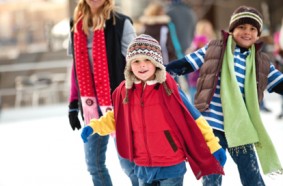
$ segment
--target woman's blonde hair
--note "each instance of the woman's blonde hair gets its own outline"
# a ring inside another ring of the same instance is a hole
[[[89,35],[89,27],[91,27],[95,30],[104,28],[105,21],[110,18],[111,12],[115,13],[114,11],[115,7],[115,3],[114,0],[105,0],[104,4],[102,6],[97,12],[96,14],[92,14],[91,10],[89,6],[86,1],[87,0],[79,0],[77,5],[74,11],[74,30],[76,31],[77,24],[81,19],[82,21],[82,28],[85,34]]]

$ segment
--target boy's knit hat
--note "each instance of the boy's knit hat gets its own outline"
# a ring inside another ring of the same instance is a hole
[[[165,82],[166,78],[166,72],[165,68],[163,64],[163,60],[162,56],[161,47],[158,41],[152,37],[148,35],[144,34],[141,34],[141,35],[135,38],[129,45],[127,50],[126,59],[126,65],[124,74],[125,76],[126,83],[126,87],[127,89],[131,88],[135,80],[135,77],[131,69],[131,62],[137,58],[141,57],[145,57],[151,60],[152,63],[157,67],[155,75],[157,75],[156,76],[155,80],[160,83],[161,83]]]
[[[263,27],[262,14],[256,9],[251,7],[245,6],[240,6],[234,11],[231,17],[229,25],[229,31],[232,32],[238,26],[242,24],[250,24],[257,28],[258,32],[258,36],[260,36]]]

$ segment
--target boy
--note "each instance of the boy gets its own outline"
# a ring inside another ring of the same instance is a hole
[[[234,161],[237,165],[242,184],[248,186],[265,185],[261,175],[257,161],[257,157],[254,148],[254,144],[261,164],[264,174],[283,170],[273,145],[262,123],[258,103],[263,99],[263,92],[267,86],[268,91],[283,94],[283,75],[272,66],[267,56],[260,51],[260,44],[256,43],[261,33],[263,25],[261,14],[255,9],[247,6],[241,6],[235,10],[230,20],[229,29],[230,33],[222,32],[223,36],[223,40],[214,40],[204,47],[186,56],[182,59],[174,61],[167,66],[166,70],[172,74],[182,75],[200,69],[200,76],[198,80],[194,104],[214,130],[214,134],[220,139],[220,143],[223,148],[228,150]],[[222,175],[211,175],[203,178],[203,185],[221,185],[222,179]]]
[[[139,185],[161,185],[179,186],[183,185],[183,177],[186,171],[185,161],[189,162],[197,179],[204,175],[213,174],[223,174],[223,169],[215,158],[217,158],[223,166],[226,160],[223,150],[212,132],[212,130],[203,118],[199,117],[196,122],[186,108],[179,94],[176,83],[172,77],[166,73],[162,57],[161,48],[158,42],[150,36],[143,34],[132,41],[128,48],[126,59],[127,62],[125,70],[125,81],[119,85],[112,95],[113,99],[114,111],[108,111],[106,115],[97,120],[91,120],[90,125],[85,127],[82,132],[82,138],[86,142],[88,137],[95,132],[101,135],[106,135],[116,130],[116,141],[119,154],[123,157],[135,163],[135,173],[139,179]]]

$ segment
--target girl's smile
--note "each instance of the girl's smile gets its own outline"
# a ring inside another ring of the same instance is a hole
[[[144,81],[144,82],[149,80],[153,80],[155,77],[156,66],[153,64],[151,60],[145,57],[141,57],[137,58],[132,61],[131,62],[131,67],[132,71],[136,77],[137,78],[142,81]]]

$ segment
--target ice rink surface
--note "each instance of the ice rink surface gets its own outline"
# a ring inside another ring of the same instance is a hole
[[[2,111],[0,118],[0,186],[92,186],[91,178],[87,172],[86,165],[84,160],[83,145],[80,135],[81,131],[73,131],[69,125],[68,120],[67,102],[66,104],[47,106],[35,108],[27,108],[6,110]],[[278,95],[272,94],[266,94],[265,101],[267,106],[272,109],[272,113],[262,113],[262,117],[266,128],[276,148],[279,158],[283,164],[283,120],[275,119],[280,111],[281,103],[281,99]],[[107,166],[111,175],[114,186],[130,186],[130,182],[121,170],[114,145],[113,139],[110,139],[107,152]],[[229,155],[224,169],[226,174],[223,178],[223,186],[240,186],[241,184],[237,170]],[[283,186],[283,175],[275,176],[265,176],[264,177],[267,186]],[[196,180],[188,166],[188,170],[185,176],[184,185],[189,186],[201,186],[201,182]]]

